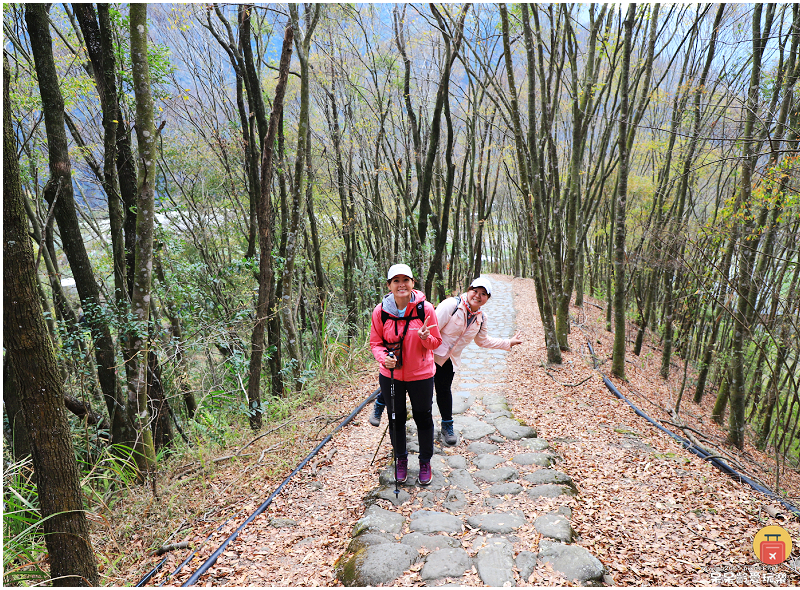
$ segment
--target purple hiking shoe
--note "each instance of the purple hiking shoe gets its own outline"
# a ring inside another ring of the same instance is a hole
[[[396,459],[396,481],[399,483],[403,483],[406,481],[408,472],[408,461],[407,457],[402,459]]]
[[[419,483],[424,486],[430,484],[432,480],[432,471],[431,466],[429,462],[421,462],[419,472]]]

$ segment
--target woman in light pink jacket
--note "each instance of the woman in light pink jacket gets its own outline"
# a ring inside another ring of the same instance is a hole
[[[433,351],[436,368],[434,380],[437,404],[441,414],[441,430],[444,443],[449,446],[457,445],[458,439],[454,432],[452,413],[452,395],[451,388],[455,373],[460,368],[461,354],[465,347],[474,340],[479,347],[507,350],[522,342],[517,333],[511,340],[489,337],[486,315],[481,311],[481,307],[486,304],[491,296],[492,288],[490,280],[486,277],[480,276],[472,282],[467,292],[458,297],[452,297],[440,303],[436,309],[439,330],[442,338],[442,344]]]

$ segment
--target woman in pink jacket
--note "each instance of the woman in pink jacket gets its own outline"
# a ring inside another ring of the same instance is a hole
[[[412,414],[418,430],[419,452],[419,483],[427,486],[433,478],[430,463],[433,453],[434,427],[431,410],[433,394],[435,367],[433,350],[440,346],[442,339],[439,332],[436,312],[432,304],[426,301],[423,292],[413,289],[414,281],[411,269],[406,264],[396,264],[390,268],[387,277],[387,286],[390,292],[373,311],[370,339],[371,349],[380,366],[379,381],[383,403],[389,404],[391,384],[394,380],[394,405],[396,422],[390,430],[391,439],[395,452],[397,482],[405,482],[408,471],[405,425],[406,421],[406,392],[411,402]]]
[[[473,340],[480,347],[507,350],[522,342],[517,333],[512,339],[491,338],[488,334],[487,318],[480,308],[488,302],[491,296],[492,288],[490,280],[486,277],[480,276],[472,282],[467,292],[458,297],[451,297],[440,303],[436,309],[439,328],[442,336],[442,344],[433,351],[436,365],[435,380],[436,397],[442,420],[441,425],[442,438],[447,446],[457,445],[458,439],[454,432],[452,413],[452,394],[451,389],[455,372],[459,370],[462,350]]]

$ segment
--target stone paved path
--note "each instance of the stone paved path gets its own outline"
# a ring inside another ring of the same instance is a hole
[[[558,457],[549,451],[549,444],[536,436],[535,427],[517,422],[505,398],[506,352],[479,348],[472,342],[462,354],[462,369],[453,384],[453,409],[455,429],[462,439],[456,447],[443,447],[439,439],[439,410],[433,405],[437,435],[436,452],[432,460],[433,482],[425,488],[417,483],[418,468],[416,430],[413,420],[408,421],[409,477],[396,497],[391,464],[382,470],[375,487],[364,499],[365,515],[354,525],[352,541],[337,563],[336,576],[345,586],[406,585],[419,580],[405,577],[418,575],[428,587],[447,584],[499,586],[526,585],[534,568],[548,566],[564,577],[584,585],[597,583],[604,573],[602,564],[584,548],[570,543],[576,538],[570,520],[577,490],[569,475],[557,470]],[[509,338],[514,332],[514,312],[511,282],[493,280],[493,296],[485,307],[490,336]]]
[[[473,341],[463,351],[460,371],[456,374],[453,384],[453,406],[454,414],[463,414],[478,394],[500,391],[505,381],[506,351],[480,348]],[[487,314],[489,334],[494,337],[509,338],[514,334],[514,309],[511,283],[493,281],[493,295],[483,308]],[[434,417],[439,417],[434,395]]]

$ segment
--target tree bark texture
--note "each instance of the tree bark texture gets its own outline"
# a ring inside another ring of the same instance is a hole
[[[628,126],[629,120],[629,81],[632,32],[636,9],[636,4],[630,3],[624,23],[624,31],[623,52],[620,81],[621,95],[619,122],[619,179],[617,185],[614,240],[614,278],[615,282],[614,303],[614,339],[612,363],[612,373],[619,378],[625,379],[626,330],[625,253],[627,192],[629,168]]]
[[[279,68],[279,77],[276,89],[261,161],[261,193],[257,209],[259,228],[259,248],[260,254],[259,277],[259,287],[256,314],[256,319],[251,338],[251,355],[249,371],[248,392],[249,415],[250,425],[253,430],[260,430],[262,421],[260,386],[262,362],[264,350],[264,334],[269,315],[275,311],[269,308],[270,283],[274,275],[272,260],[272,243],[273,233],[270,196],[272,183],[274,151],[273,147],[282,110],[292,50],[293,31],[291,26],[286,26]]]
[[[10,430],[6,448],[11,448],[14,462],[18,462],[31,455],[31,449],[27,429],[22,411],[20,393],[7,353],[3,359],[3,409],[9,424]]]
[[[44,4],[28,4],[24,10],[41,94],[48,145],[48,156],[51,176],[44,190],[44,196],[48,203],[53,204],[64,251],[69,262],[84,313],[90,327],[95,344],[95,356],[98,367],[98,378],[112,422],[112,442],[131,445],[135,439],[134,426],[127,415],[127,407],[124,395],[117,379],[115,350],[109,327],[107,323],[98,285],[82,238],[74,201],[71,168],[64,122],[64,103],[60,90],[53,57],[48,15]]]
[[[99,577],[84,510],[79,475],[63,400],[63,392],[55,355],[40,305],[36,285],[34,256],[23,202],[16,145],[11,117],[8,68],[4,58],[3,231],[4,235],[3,254],[4,304],[3,309],[4,345],[12,366],[37,480],[38,496],[50,563],[50,575],[56,586],[98,586]],[[44,7],[40,5],[39,17],[45,16],[43,25],[47,27]]]
[[[104,137],[103,188],[107,197],[112,245],[112,252],[116,301],[120,310],[126,309],[129,298],[126,280],[126,270],[124,228],[126,214],[121,200],[115,160],[117,155],[117,131],[119,124],[120,113],[115,74],[115,60],[109,11],[109,4],[97,4],[97,16],[91,3],[73,3],[73,9],[80,26],[91,62],[103,114]]]
[[[139,185],[136,212],[136,240],[134,278],[131,300],[131,310],[136,322],[131,328],[131,352],[133,356],[133,382],[128,384],[128,404],[134,416],[137,431],[137,460],[140,470],[150,472],[156,460],[148,407],[149,324],[150,313],[153,261],[153,239],[155,212],[154,190],[156,163],[156,132],[153,121],[153,104],[148,59],[147,28],[147,4],[130,4],[130,42],[133,82],[136,104],[136,123],[139,170]]]

